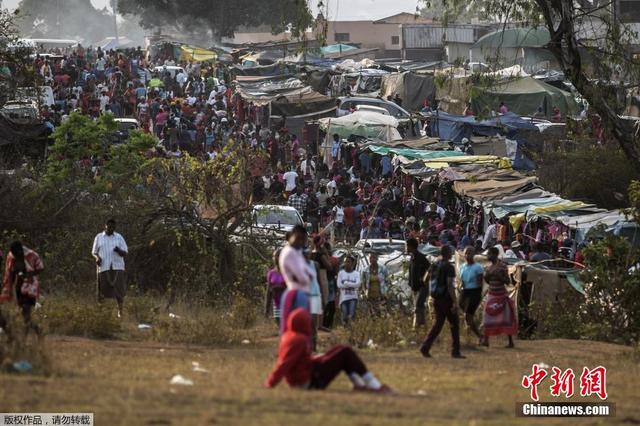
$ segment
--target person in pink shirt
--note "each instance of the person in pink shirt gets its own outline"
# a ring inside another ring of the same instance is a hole
[[[499,110],[500,114],[504,114],[508,113],[508,109],[504,102],[500,102]]]
[[[307,241],[308,237],[306,229],[300,225],[296,225],[292,230],[287,233],[287,243],[281,251],[278,261],[280,272],[284,279],[287,289],[282,296],[280,306],[281,321],[281,334],[287,331],[287,319],[290,313],[297,308],[302,308],[310,313],[310,298],[309,298],[311,279],[311,272],[302,252],[303,248],[307,245]]]

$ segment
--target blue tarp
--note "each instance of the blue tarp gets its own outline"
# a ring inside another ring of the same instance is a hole
[[[464,137],[469,138],[473,135],[488,136],[494,136],[501,132],[505,134],[508,138],[513,139],[518,130],[537,130],[537,127],[513,113],[509,113],[478,122],[474,116],[459,116],[439,111],[432,115],[432,128],[433,135],[445,140],[449,140],[455,143],[459,143]]]

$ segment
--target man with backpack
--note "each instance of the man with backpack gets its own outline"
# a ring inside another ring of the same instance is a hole
[[[441,256],[437,263],[433,264],[428,272],[429,292],[433,300],[433,305],[435,313],[435,321],[420,349],[423,356],[427,358],[431,357],[430,352],[431,347],[443,328],[445,320],[449,322],[451,330],[452,340],[452,358],[464,358],[460,352],[459,322],[454,284],[455,274],[455,270],[450,261],[452,254],[452,248],[448,244],[441,247]]]

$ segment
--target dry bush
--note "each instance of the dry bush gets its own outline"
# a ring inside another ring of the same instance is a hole
[[[216,312],[208,312],[197,315],[193,318],[182,317],[166,318],[162,318],[156,321],[153,325],[151,337],[154,341],[166,343],[175,343],[205,345],[228,345],[237,344],[247,340],[254,343],[256,339],[256,334],[255,330],[241,330],[233,326],[228,315],[221,314]]]
[[[15,371],[13,365],[15,362],[26,361],[30,363],[32,367],[30,373],[37,374],[49,375],[52,369],[51,360],[45,345],[43,335],[38,333],[33,329],[26,326],[22,318],[17,309],[11,309],[3,307],[1,313],[3,317],[7,322],[5,330],[0,330],[0,371]]]
[[[48,333],[104,339],[115,338],[122,329],[120,320],[116,317],[114,305],[106,304],[87,303],[82,301],[66,300],[57,300],[55,304],[46,304],[38,314],[45,329]]]
[[[350,344],[360,348],[367,347],[373,348],[378,347],[392,348],[396,347],[400,348],[422,340],[423,336],[419,333],[414,330],[411,317],[400,313],[382,313],[379,315],[372,315],[359,311],[355,321],[346,327],[347,339]]]

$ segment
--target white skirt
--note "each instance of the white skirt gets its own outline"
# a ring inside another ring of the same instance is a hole
[[[310,296],[310,313],[313,315],[320,315],[323,313],[322,308],[322,299],[320,295],[316,296]]]

